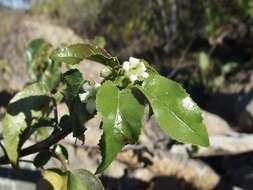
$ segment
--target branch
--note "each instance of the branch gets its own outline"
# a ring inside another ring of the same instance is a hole
[[[50,136],[46,139],[38,143],[28,147],[21,150],[19,154],[19,157],[23,157],[28,155],[36,153],[44,149],[46,149],[53,145],[65,137],[72,132],[72,130],[69,126],[69,128],[65,128],[60,131],[55,132]],[[7,156],[6,155],[1,157],[0,158],[0,165],[9,164],[10,162]]]

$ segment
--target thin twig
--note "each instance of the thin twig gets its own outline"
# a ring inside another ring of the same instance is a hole
[[[172,78],[178,71],[179,70],[188,66],[188,64],[181,64],[184,62],[185,58],[189,51],[196,39],[197,38],[193,38],[188,44],[186,48],[184,50],[181,57],[180,58],[177,65],[180,65],[172,71],[169,75],[168,78]]]
[[[32,160],[20,159],[19,162],[32,163],[34,162]]]
[[[57,104],[55,98],[52,98],[53,106],[54,119],[58,122],[58,113]]]
[[[3,142],[0,142],[0,146],[3,151],[5,155],[7,155],[6,150],[2,143]]]
[[[215,50],[217,46],[215,43],[214,47],[213,45],[208,52],[208,53],[209,58]]]

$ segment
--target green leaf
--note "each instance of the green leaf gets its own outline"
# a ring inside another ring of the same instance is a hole
[[[69,110],[70,115],[71,125],[73,129],[73,136],[78,138],[83,141],[84,141],[84,130],[85,132],[84,124],[88,119],[88,114],[85,108],[85,104],[81,102],[80,97],[79,99],[79,94],[82,90],[82,87],[85,81],[84,80],[81,73],[76,69],[74,69],[67,72],[63,75],[63,81],[67,86],[65,93],[65,100]]]
[[[107,66],[114,67],[119,65],[119,63],[116,57],[113,57],[103,49],[97,46],[92,45],[88,44],[76,44],[66,47],[62,47],[57,49],[52,52],[51,57],[54,61],[60,62],[64,62],[68,64],[77,64],[84,59],[88,59],[96,61],[101,63]]]
[[[47,85],[50,90],[52,90],[56,88],[60,81],[60,63],[55,62],[49,59],[49,50],[51,46],[51,45],[44,40],[42,39],[37,39],[30,42],[27,48],[27,65],[28,75],[29,77],[32,82],[36,82],[40,81],[46,85]]]
[[[102,36],[97,36],[93,39],[92,44],[97,46],[101,48],[104,48],[106,45],[106,41],[104,37]]]
[[[56,88],[59,84],[60,83],[61,71],[61,64],[50,60],[49,59],[45,69],[43,73],[41,73],[41,77],[39,79],[43,84],[47,85],[50,90],[52,90]]]
[[[178,141],[185,143],[191,143],[196,145],[207,146],[209,145],[209,143],[207,131],[202,121],[201,111],[196,104],[192,100],[183,88],[179,84],[159,75],[153,75],[143,82],[143,86],[139,88],[147,98],[153,110],[155,118],[165,133]]]
[[[35,167],[40,168],[38,167],[43,167],[50,159],[51,158],[51,154],[49,150],[43,150],[39,152],[34,159],[33,163]]]
[[[43,85],[39,83],[35,83],[26,87],[21,91],[15,95],[8,105],[6,113],[3,120],[3,140],[9,160],[15,167],[17,163],[20,146],[25,139],[24,134],[35,122],[36,124],[36,119],[42,116],[49,111],[49,103],[51,98],[48,89]]]
[[[79,169],[77,170],[76,170],[69,172],[68,179],[68,190],[104,190],[103,186],[99,179],[94,175],[88,171],[87,170]]]
[[[69,162],[68,157],[68,153],[67,149],[63,146],[59,144],[56,144],[55,146],[54,144],[53,151],[55,154],[57,156],[62,160],[66,162],[67,163]]]
[[[35,123],[34,123],[32,127],[35,131],[36,130],[35,138],[40,141],[45,139],[49,136],[50,132],[49,133],[49,128],[53,128],[56,127],[57,123],[57,121],[53,118],[46,117],[42,117],[38,119],[37,119]]]
[[[79,92],[80,93],[82,86],[84,83],[85,82],[83,78],[82,74],[79,70],[75,69],[74,69],[67,71],[63,76],[63,81],[67,86],[67,92],[70,97],[73,97],[78,96]]]
[[[157,69],[155,69],[151,66],[150,65],[146,60],[142,59],[141,61],[142,61],[147,69],[147,71],[151,77],[151,75],[155,75],[160,74],[155,70]]]
[[[65,172],[61,171],[61,170],[56,168],[52,168],[52,169],[43,170],[42,175],[43,178],[39,180],[39,181],[36,188],[38,190],[69,190],[67,189],[68,183],[68,174]]]
[[[33,81],[38,81],[38,79],[41,75],[41,70],[44,70],[45,64],[45,63],[47,60],[48,55],[48,51],[50,46],[45,40],[41,39],[36,39],[32,41],[28,44],[28,45],[26,53],[27,53],[27,64],[28,74],[29,78]]]
[[[100,144],[102,155],[102,162],[97,170],[97,173],[101,172],[107,168],[122,148],[126,143],[135,143],[138,139],[142,125],[142,122],[144,114],[144,106],[139,103],[130,89],[125,89],[121,91],[110,81],[106,81],[100,88],[97,94],[96,105],[98,112],[102,115],[103,127],[104,132],[101,140]]]
[[[32,61],[43,48],[49,46],[49,45],[45,40],[40,38],[41,39],[37,39],[33,40],[28,44],[26,52],[27,53],[27,57],[28,61]]]

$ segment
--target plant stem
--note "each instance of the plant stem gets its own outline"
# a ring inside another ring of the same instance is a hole
[[[28,155],[33,154],[40,151],[44,149],[46,149],[53,145],[65,137],[72,132],[72,130],[69,126],[69,128],[65,128],[60,131],[55,132],[46,139],[38,143],[28,147],[21,150],[19,154],[19,157],[23,157]],[[10,162],[7,156],[6,155],[1,157],[0,158],[0,165],[9,164]]]

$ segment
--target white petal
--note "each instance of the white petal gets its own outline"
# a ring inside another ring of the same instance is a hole
[[[83,89],[86,91],[91,91],[92,90],[92,86],[87,82],[83,84]]]
[[[146,72],[142,72],[141,75],[143,78],[148,78],[149,76],[150,75]]]
[[[136,81],[137,79],[138,81],[138,79],[137,75],[133,74],[131,74],[129,78],[132,83]]]
[[[129,58],[130,66],[132,68],[133,68],[137,66],[140,62],[140,60],[136,58],[132,57]]]
[[[86,93],[79,94],[79,99],[80,97],[81,102],[86,102],[88,98],[90,95],[90,93],[88,92],[84,92]]]
[[[139,68],[140,66],[140,72],[142,72],[146,71],[146,68],[143,62],[141,62]]]
[[[96,89],[100,87],[101,85],[101,84],[97,82],[96,81],[94,86]]]
[[[126,62],[123,62],[123,68],[126,72],[127,71],[130,69],[130,63],[128,61],[124,61]]]

